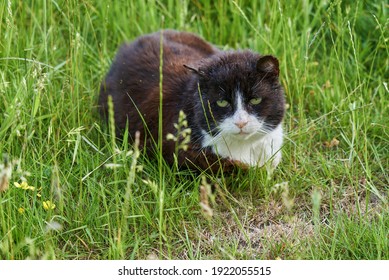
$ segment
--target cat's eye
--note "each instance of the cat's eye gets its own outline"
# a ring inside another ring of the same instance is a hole
[[[217,103],[218,106],[223,108],[228,106],[229,104],[230,103],[226,100],[218,100]]]
[[[249,101],[251,105],[257,105],[263,100],[260,98],[254,98]]]

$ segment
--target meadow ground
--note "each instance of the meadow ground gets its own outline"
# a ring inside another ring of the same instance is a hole
[[[14,1],[0,2],[0,155],[3,159],[0,165],[0,240],[0,259],[277,259],[389,259],[389,215],[388,211],[389,175],[388,5],[383,1],[343,1],[339,0],[273,1],[170,1],[78,1],[74,0]],[[284,124],[287,134],[283,151],[283,161],[271,176],[263,169],[243,171],[231,177],[208,178],[215,190],[214,194],[206,190],[210,188],[204,176],[169,168],[160,160],[149,159],[125,142],[115,141],[109,129],[98,116],[96,107],[99,85],[121,43],[163,27],[195,32],[222,49],[251,49],[263,54],[273,54],[280,59],[281,81],[285,89],[288,108]]]

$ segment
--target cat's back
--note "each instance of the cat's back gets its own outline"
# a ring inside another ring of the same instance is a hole
[[[170,30],[163,30],[158,32],[142,36],[129,43],[123,44],[120,48],[107,75],[103,81],[100,89],[99,108],[101,115],[108,116],[108,96],[112,96],[115,113],[115,121],[119,128],[124,128],[128,119],[133,119],[132,123],[141,123],[138,110],[144,115],[146,122],[154,122],[156,117],[153,112],[157,112],[159,104],[160,71],[161,55],[162,53],[163,75],[164,109],[172,114],[172,119],[176,119],[177,109],[183,105],[179,103],[189,99],[178,95],[183,93],[192,74],[184,65],[195,67],[203,60],[219,52],[216,48],[195,34]],[[137,126],[132,126],[137,130]],[[163,46],[161,50],[161,41]]]
[[[216,48],[198,36],[191,33],[172,30],[164,30],[142,36],[130,43],[123,44],[119,50],[105,79],[103,82],[101,90],[104,98],[105,93],[112,95],[114,99],[116,94],[127,92],[147,91],[147,92],[159,85],[160,59],[161,53],[163,58],[163,75],[167,82],[176,80],[184,81],[190,74],[183,65],[188,65],[195,67],[199,64],[201,60],[209,57],[218,52]],[[160,44],[161,40],[163,43],[163,48],[161,51]]]
[[[162,32],[167,53],[165,54],[168,56],[172,55],[175,56],[183,56],[186,61],[196,61],[199,59],[208,57],[218,52],[218,49],[213,46],[198,36],[192,33],[187,32],[183,32],[172,30],[166,30]],[[157,32],[154,36],[158,37],[160,40],[161,32]]]
[[[155,77],[155,72],[159,71],[160,61],[160,56],[162,53],[164,70],[168,76],[173,66],[177,66],[176,71],[184,71],[183,64],[196,64],[202,59],[209,57],[219,51],[206,41],[194,34],[186,32],[181,32],[173,30],[164,30],[157,32],[142,36],[130,43],[123,44],[119,50],[115,60],[107,77],[115,75],[125,74],[127,78],[130,73],[135,75],[139,74],[148,77]],[[160,45],[161,41],[163,45],[162,51]]]

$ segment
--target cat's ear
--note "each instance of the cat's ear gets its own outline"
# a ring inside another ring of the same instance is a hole
[[[206,77],[206,75],[204,71],[199,68],[200,69],[196,69],[187,65],[184,64],[183,66],[192,72],[196,74],[201,77]]]
[[[278,76],[279,74],[279,63],[277,59],[273,56],[269,55],[264,55],[266,56],[261,56],[258,60],[256,66],[256,70],[259,72],[270,74],[274,76]]]

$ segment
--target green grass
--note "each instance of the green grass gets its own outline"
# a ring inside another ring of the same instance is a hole
[[[8,159],[8,164],[0,164],[0,188],[9,184],[9,188],[0,194],[0,259],[139,259],[150,258],[173,259],[389,259],[389,209],[388,204],[389,166],[388,5],[381,1],[118,1],[108,4],[104,1],[32,1],[1,1],[0,10],[0,155]],[[161,161],[146,158],[125,142],[115,141],[108,127],[101,121],[96,108],[99,85],[108,69],[119,45],[140,35],[157,30],[162,27],[195,32],[224,49],[249,48],[263,54],[273,54],[280,59],[281,79],[289,106],[284,123],[287,135],[283,149],[283,160],[271,177],[262,169],[239,173],[231,177],[209,178],[217,183],[214,194],[207,192],[210,187],[202,181],[202,176],[169,168]],[[13,184],[25,180],[35,191],[16,188]],[[51,210],[45,210],[42,203],[49,200],[57,206]],[[200,204],[210,203],[207,211]]]

